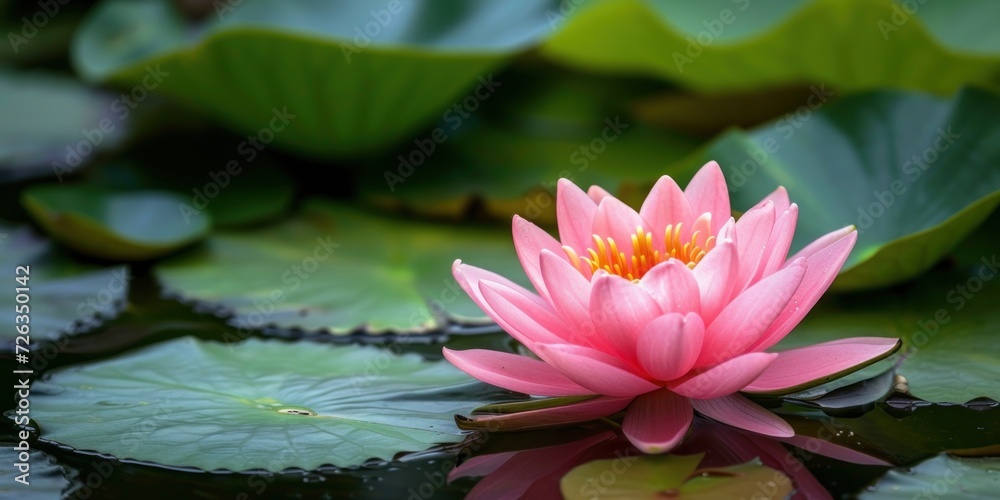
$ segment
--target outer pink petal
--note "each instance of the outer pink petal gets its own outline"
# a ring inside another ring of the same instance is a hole
[[[751,285],[761,266],[766,255],[767,246],[775,220],[774,204],[766,201],[763,205],[748,210],[735,224],[737,252],[739,262],[736,294]]]
[[[790,206],[790,202],[788,194],[786,190],[783,186],[781,185],[759,202],[755,207],[762,206],[769,201],[774,204],[776,214],[780,214]]]
[[[479,288],[479,282],[483,280],[501,284],[530,297],[539,305],[544,305],[544,301],[532,292],[500,275],[477,267],[462,263],[460,259],[453,263],[452,271],[457,282],[476,304],[487,314],[494,318],[495,313],[485,300]]]
[[[631,237],[636,234],[638,227],[642,227],[645,232],[651,226],[635,210],[614,197],[606,197],[600,202],[593,220],[592,233],[603,237],[611,237],[615,242],[620,252],[624,252],[627,257],[631,257],[632,253]]]
[[[800,285],[806,270],[802,265],[795,265],[785,268],[757,283],[739,295],[707,326],[701,354],[694,366],[698,367],[709,367],[744,353],[759,340],[777,318],[786,308]]]
[[[690,228],[694,222],[695,216],[684,193],[671,177],[663,175],[656,183],[644,201],[639,213],[642,218],[649,223],[650,227],[644,229],[653,233],[653,241],[662,250],[663,241],[665,228],[669,225],[675,225],[682,222],[684,227]]]
[[[767,246],[766,260],[754,280],[758,280],[773,273],[782,267],[785,262],[794,236],[794,232],[797,224],[798,208],[797,204],[791,204],[786,210],[778,215],[771,233]]]
[[[645,453],[663,453],[672,449],[683,439],[689,428],[693,419],[692,403],[686,398],[673,393],[665,388],[637,397],[628,408],[622,426],[622,430],[631,443]]]
[[[807,258],[811,256],[848,236],[852,233],[856,233],[856,228],[852,225],[831,232],[824,235],[811,242],[795,254],[786,260],[791,261],[800,258]]]
[[[531,350],[536,342],[564,343],[569,331],[564,322],[549,309],[547,304],[540,305],[522,293],[502,285],[487,281],[480,281],[480,290],[485,300],[493,312],[491,316],[498,325]]]
[[[899,348],[901,340],[893,338],[859,337],[837,340],[778,352],[776,360],[755,380],[743,389],[744,392],[772,392],[779,391],[840,373],[855,367],[861,367],[867,364],[870,360],[882,357]]]
[[[593,395],[594,393],[573,382],[554,368],[541,361],[524,356],[502,352],[482,349],[475,349],[459,351],[444,348],[443,352],[446,359],[458,368],[481,381],[510,390],[531,395],[546,396],[570,396]]]
[[[639,286],[648,292],[664,313],[672,312],[685,313],[691,312],[700,313],[701,309],[701,303],[699,285],[692,270],[676,259],[671,259],[653,267],[640,280]]]
[[[852,227],[850,232],[845,234],[841,230],[834,232],[842,236],[822,249],[812,253],[805,258],[807,271],[798,289],[786,308],[775,321],[764,336],[753,346],[752,350],[764,350],[774,345],[787,335],[802,319],[830,286],[846,260],[857,239],[857,233]],[[826,235],[820,239],[827,239]]]
[[[538,344],[536,353],[544,360],[576,383],[598,394],[621,397],[631,397],[657,389],[660,387],[634,373],[634,369],[615,357],[590,348],[566,344]]]
[[[731,208],[727,183],[718,162],[710,161],[703,166],[695,175],[689,183],[684,192],[696,216],[706,212],[712,213],[713,226],[712,231],[717,234],[726,221],[731,217]]]
[[[659,380],[666,381],[673,380],[687,373],[693,366],[701,351],[704,333],[704,326],[699,315],[692,313],[686,315],[672,313],[660,317],[649,323],[639,335],[637,343],[637,354],[640,365],[647,373]]]
[[[474,421],[484,423],[489,427],[493,423],[497,429],[502,428],[506,430],[527,430],[557,427],[575,423],[584,422],[613,415],[628,406],[633,397],[610,397],[600,396],[591,399],[566,405],[523,412],[493,415],[477,415],[470,418]]]
[[[630,362],[635,363],[635,342],[639,334],[648,323],[663,314],[651,295],[641,287],[622,277],[599,271],[593,278],[590,301],[591,316],[597,335],[603,336],[622,358]]]
[[[597,185],[593,185],[588,188],[587,194],[593,201],[594,199],[595,204],[599,204],[603,199],[609,197],[613,197],[609,192]]]
[[[584,252],[591,244],[592,229],[593,219],[597,209],[597,205],[583,190],[567,179],[563,178],[558,180],[556,210],[560,239],[563,244],[571,247],[578,253]]]
[[[552,308],[557,311],[569,326],[569,332],[574,340],[578,340],[582,344],[592,344],[594,340],[599,341],[596,345],[602,348],[607,345],[603,338],[595,339],[595,330],[592,323],[589,304],[590,304],[591,284],[589,280],[581,275],[577,269],[565,259],[547,250],[543,250],[541,256],[541,272],[550,295]]]
[[[731,299],[736,281],[738,269],[738,260],[735,242],[721,233],[726,233],[726,226],[720,234],[720,239],[715,248],[708,252],[693,270],[700,292],[701,314],[705,323],[710,323]]]
[[[688,375],[667,384],[670,389],[679,394],[695,399],[711,399],[731,394],[741,390],[754,380],[773,362],[777,355],[769,353],[751,353],[736,357],[718,365],[701,371],[692,372]]]
[[[558,254],[564,254],[561,243],[539,227],[515,214],[512,223],[512,230],[515,249],[521,264],[526,274],[540,296],[547,299],[548,294],[541,276],[539,262],[541,250],[546,249]]]
[[[773,437],[790,437],[795,435],[794,431],[788,423],[778,416],[737,393],[712,399],[691,401],[695,410],[708,417],[731,426]]]

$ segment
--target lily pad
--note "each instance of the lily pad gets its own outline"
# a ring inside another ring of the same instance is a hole
[[[24,206],[40,225],[55,239],[81,253],[101,258],[121,260],[145,260],[165,255],[199,240],[208,234],[211,219],[206,215],[193,217],[182,209],[190,201],[172,193],[157,191],[116,191],[80,185],[47,185],[28,188],[21,197]]]
[[[700,2],[677,0],[608,0],[566,3],[554,20],[560,27],[541,49],[542,54],[553,61],[595,71],[656,76],[704,91],[752,89],[781,84],[819,81],[845,92],[891,86],[947,94],[970,82],[989,82],[1000,68],[1000,37],[979,35],[994,31],[971,28],[970,18],[983,22],[1000,17],[1000,6],[987,1],[955,2],[928,7],[925,3],[900,4],[889,0],[799,0],[792,2],[752,2],[748,0],[716,0]],[[832,65],[829,61],[850,61]]]
[[[456,256],[489,267],[496,272],[526,282],[506,228],[488,228],[429,223],[380,216],[318,200],[306,202],[301,213],[289,221],[257,230],[217,232],[203,246],[159,264],[153,270],[167,291],[184,299],[215,305],[231,313],[237,327],[258,329],[267,326],[346,334],[360,329],[370,333],[436,331],[453,322],[485,323],[482,312],[457,285],[450,271]]]
[[[77,263],[54,248],[48,241],[37,236],[30,229],[0,225],[0,266],[9,271],[12,287],[16,266],[29,266],[27,283],[30,297],[30,336],[33,342],[45,339],[54,340],[60,335],[91,326],[104,319],[117,315],[128,294],[131,277],[128,267],[119,266],[102,269]],[[4,312],[2,319],[4,328],[0,330],[0,339],[13,340],[18,332],[14,329],[17,303],[15,293],[9,293],[0,298],[0,306]],[[31,356],[32,361],[43,359],[39,356]]]
[[[995,498],[1000,484],[1000,458],[957,458],[946,455],[940,455],[923,462],[912,468],[891,470],[881,479],[859,496],[864,499],[909,499],[921,497],[936,498],[952,497],[990,499]]]
[[[969,88],[948,101],[923,94],[875,92],[852,96],[815,111],[805,105],[796,113],[748,132],[734,132],[717,139],[688,164],[694,166],[714,158],[724,167],[734,208],[747,209],[782,184],[801,210],[792,251],[830,231],[852,224],[858,226],[858,242],[833,287],[842,291],[884,286],[910,279],[931,267],[990,215],[1000,201],[1000,169],[994,168],[1000,160],[1000,98],[984,91]]]
[[[71,79],[55,75],[36,72],[21,73],[0,69],[0,107],[4,110],[0,117],[0,177],[8,179],[34,175],[67,175],[94,158],[100,150],[106,150],[120,143],[126,134],[126,129],[115,109],[109,96],[83,86]]]
[[[277,0],[215,5],[215,11],[202,22],[192,24],[181,18],[168,0],[142,2],[108,1],[98,6],[79,31],[74,46],[74,64],[85,79],[126,88],[140,85],[150,73],[157,74],[155,90],[192,106],[245,134],[259,134],[270,125],[274,144],[319,157],[352,156],[373,152],[410,136],[421,127],[439,120],[459,120],[503,88],[490,78],[509,59],[535,45],[548,29],[545,12],[559,5],[555,0],[538,1],[528,5],[469,0],[448,4],[424,0],[391,2],[376,6],[361,2],[284,2]]]
[[[398,355],[375,347],[321,345],[252,339],[238,344],[214,343],[185,337],[155,345],[112,360],[74,366],[53,372],[50,379],[32,384],[32,415],[39,427],[41,440],[80,450],[90,450],[118,457],[168,466],[237,471],[260,469],[277,472],[292,468],[312,470],[326,464],[346,468],[360,465],[371,459],[389,461],[401,453],[422,451],[441,443],[459,443],[466,437],[452,423],[453,414],[469,410],[489,394],[489,390],[446,362],[428,362],[413,354]]]
[[[610,498],[653,499],[666,498],[734,498],[751,494],[755,498],[785,498],[792,490],[792,481],[781,472],[765,466],[758,460],[735,466],[697,470],[703,455],[639,456],[632,460],[613,459],[597,460],[576,467],[564,476],[560,485],[564,499],[592,499],[598,496]]]

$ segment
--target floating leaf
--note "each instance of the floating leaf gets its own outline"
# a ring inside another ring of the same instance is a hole
[[[506,60],[530,47],[548,28],[544,13],[558,4],[555,0],[534,2],[531,6],[466,0],[457,5],[426,1],[394,2],[377,6],[355,2],[283,2],[276,0],[217,5],[214,13],[203,22],[191,26],[174,11],[170,1],[161,0],[148,2],[108,1],[98,6],[79,31],[74,48],[74,63],[85,79],[127,87],[141,85],[148,74],[157,74],[155,90],[191,105],[244,133],[258,134],[270,126],[274,143],[283,147],[323,157],[366,154],[403,139],[422,126],[437,120],[461,119],[496,92],[503,92],[492,75]]]
[[[30,298],[30,336],[34,342],[44,339],[51,340],[82,325],[91,326],[99,320],[117,315],[122,304],[127,297],[131,276],[127,267],[122,266],[100,269],[79,264],[52,248],[50,243],[32,233],[29,229],[0,225],[0,267],[9,270],[11,282],[14,288],[15,270],[17,266],[29,266],[27,285]],[[16,336],[15,323],[17,299],[15,293],[8,293],[0,301],[0,307],[4,312],[2,318],[4,328],[0,330],[0,338],[11,340]],[[41,360],[41,356],[33,356],[32,360]]]
[[[440,443],[458,443],[466,437],[454,426],[451,418],[483,401],[489,391],[446,362],[426,362],[414,354],[399,355],[374,347],[318,345],[306,342],[290,343],[252,339],[239,344],[214,343],[186,337],[155,345],[112,360],[79,365],[53,372],[50,379],[32,384],[32,417],[37,421],[43,441],[166,466],[239,471],[258,469],[276,472],[291,468],[314,469],[325,464],[341,467],[358,466],[370,459],[391,460],[399,453],[422,451]]]
[[[67,78],[41,73],[18,73],[0,70],[0,109],[4,110],[0,117],[0,177],[15,178],[33,174],[66,175],[93,159],[99,151],[118,145],[125,136],[125,128],[111,98]]]
[[[562,495],[567,499],[587,499],[596,497],[641,499],[678,498],[732,498],[752,494],[756,498],[785,498],[792,490],[792,481],[781,472],[764,466],[757,460],[735,466],[696,470],[703,455],[666,455],[662,456],[642,456],[626,461],[619,458],[592,461],[576,467],[564,476],[561,482]]]
[[[954,458],[947,455],[940,455],[909,469],[895,469],[890,471],[881,479],[859,496],[863,499],[909,499],[921,497],[936,498],[947,498],[951,497],[993,499],[1000,486],[1000,458]]]
[[[360,329],[373,333],[392,331],[417,332],[442,328],[452,321],[484,321],[482,312],[455,283],[450,271],[455,257],[489,266],[494,271],[526,283],[507,230],[417,222],[374,215],[320,201],[307,202],[299,216],[280,224],[248,232],[218,232],[200,248],[157,265],[154,271],[167,291],[183,298],[217,305],[234,314],[233,323],[243,328],[259,328],[270,325],[343,334]]]
[[[855,223],[860,238],[834,286],[842,290],[869,288],[900,282],[926,271],[980,224],[1000,202],[1000,170],[994,167],[1000,160],[1000,98],[983,91],[967,89],[950,101],[919,94],[876,92],[848,97],[817,111],[786,117],[746,133],[736,131],[715,141],[690,163],[694,165],[714,158],[723,166],[735,209],[748,209],[779,185],[784,185],[801,210],[792,251],[826,233]]]
[[[25,207],[42,227],[55,239],[79,252],[100,258],[124,260],[145,260],[165,255],[201,239],[208,233],[210,225],[208,216],[191,216],[181,208],[189,201],[172,193],[157,191],[113,191],[89,186],[59,185],[29,187],[21,198]]]
[[[821,82],[844,91],[893,87],[949,93],[970,82],[988,82],[1000,69],[1000,38],[980,35],[993,32],[990,28],[976,29],[970,26],[1000,17],[1000,6],[988,1],[901,4],[888,0],[805,0],[761,3],[748,0],[716,0],[700,2],[677,0],[608,0],[566,3],[557,19],[561,25],[540,51],[550,60],[593,71],[656,76],[705,91],[752,89],[779,84]]]

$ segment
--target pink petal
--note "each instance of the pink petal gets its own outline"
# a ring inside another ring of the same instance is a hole
[[[775,218],[774,205],[770,201],[761,206],[750,209],[735,224],[737,256],[739,261],[736,294],[745,289],[751,284],[763,263]]]
[[[790,206],[790,201],[786,189],[782,186],[781,185],[759,202],[755,207],[760,207],[770,201],[774,204],[776,214],[780,214]]]
[[[448,477],[449,483],[460,478],[467,477],[480,477],[489,475],[501,467],[520,453],[517,451],[512,451],[486,455],[474,456],[465,461],[458,467],[449,472]]]
[[[655,266],[642,277],[639,284],[653,299],[664,313],[675,312],[684,314],[690,312],[699,313],[701,309],[700,304],[700,292],[698,283],[692,270],[676,259],[671,259]]]
[[[695,367],[712,366],[744,353],[759,340],[780,314],[784,311],[800,285],[806,270],[802,265],[794,265],[783,269],[760,281],[736,297],[706,328],[704,343]]]
[[[650,294],[641,287],[622,277],[600,271],[593,277],[590,301],[591,316],[595,330],[619,353],[622,358],[635,363],[635,342],[639,334],[648,323],[663,314]]]
[[[735,243],[730,239],[726,238],[718,242],[714,249],[708,252],[692,271],[699,285],[702,318],[706,323],[710,323],[728,303],[732,295],[736,281],[738,269],[738,259]]]
[[[639,213],[642,218],[650,224],[645,229],[653,234],[655,243],[662,252],[664,230],[669,225],[676,225],[680,223],[689,228],[693,224],[695,216],[682,190],[671,177],[663,175],[656,183],[644,201]]]
[[[561,242],[573,248],[578,254],[584,252],[592,243],[592,229],[593,219],[597,209],[597,204],[584,191],[567,179],[563,178],[558,180],[556,209],[559,233]]]
[[[716,236],[716,234],[712,229],[712,213],[704,213],[697,216],[693,224],[682,228],[682,232],[681,241],[690,241],[694,233],[697,232],[698,236],[695,241],[700,247],[705,248],[706,242],[709,237]]]
[[[570,396],[593,395],[594,393],[573,382],[554,368],[539,360],[514,354],[482,349],[475,349],[459,351],[444,348],[443,352],[446,359],[461,370],[481,381],[510,390],[531,395],[546,396]]]
[[[634,369],[615,357],[590,348],[567,344],[538,344],[536,352],[541,358],[578,384],[598,394],[621,397],[631,397],[657,389],[660,387],[634,373]]]
[[[597,185],[593,185],[589,187],[587,192],[588,196],[596,203],[594,204],[599,204],[602,200],[608,197],[613,197],[609,192]]]
[[[666,381],[673,380],[687,373],[693,366],[701,351],[704,332],[704,326],[699,315],[692,313],[685,315],[674,313],[659,317],[648,324],[639,335],[637,342],[637,354],[640,365],[647,373],[659,380]]]
[[[713,234],[717,234],[726,221],[731,217],[731,209],[727,183],[718,162],[710,161],[703,166],[690,181],[684,192],[693,211],[696,216],[709,211],[712,215],[712,220],[714,225],[712,229]]]
[[[700,400],[693,400],[692,404],[699,413],[722,423],[753,432],[774,437],[787,437],[794,436],[794,431],[790,425],[780,417],[737,393],[712,399]]]
[[[570,327],[570,333],[581,341],[577,343],[590,343],[594,340],[598,340],[598,346],[607,346],[603,338],[595,339],[595,330],[591,321],[590,306],[591,283],[575,267],[562,257],[554,254],[548,250],[543,250],[541,254],[541,273],[550,294],[552,308],[556,310]]]
[[[848,236],[852,233],[856,233],[856,228],[852,225],[828,233],[818,238],[806,246],[795,254],[786,260],[791,261],[800,258],[807,258],[837,242]]]
[[[470,297],[484,312],[494,318],[495,313],[483,297],[479,287],[479,282],[483,280],[501,284],[530,297],[540,306],[546,303],[532,292],[500,275],[477,267],[462,263],[461,260],[456,260],[452,266],[453,275],[458,283]]]
[[[633,209],[614,197],[607,197],[600,202],[593,220],[592,233],[603,238],[608,237],[612,238],[616,244],[619,251],[624,253],[628,257],[632,257],[632,236],[636,234],[637,228],[642,227],[645,232],[651,226]]]
[[[547,299],[548,294],[541,276],[539,262],[541,250],[546,249],[558,254],[564,254],[561,244],[549,234],[534,224],[520,217],[515,215],[512,222],[512,230],[515,249],[523,269],[540,296]]]
[[[672,449],[683,439],[693,420],[692,404],[688,399],[673,393],[665,388],[637,397],[628,408],[622,424],[622,430],[631,443],[644,453],[663,453]]]
[[[766,334],[753,346],[752,350],[764,350],[774,345],[787,335],[803,318],[829,287],[842,267],[852,249],[857,238],[857,232],[852,229],[846,235],[842,229],[830,234],[841,235],[840,239],[834,241],[824,248],[813,252],[805,258],[806,272],[798,289],[786,308],[773,323]],[[826,240],[829,235],[819,238]]]
[[[569,333],[565,323],[552,312],[547,304],[539,304],[532,300],[530,296],[500,284],[484,280],[479,283],[482,295],[492,311],[491,317],[503,329],[530,349],[537,342],[561,343]]]
[[[901,343],[898,338],[858,337],[837,340],[778,352],[776,360],[755,380],[742,390],[746,392],[756,393],[781,391],[815,381],[822,380],[849,370],[862,368],[874,360],[880,359],[899,348]]]
[[[742,355],[705,370],[692,372],[688,375],[667,384],[670,389],[679,394],[695,399],[711,399],[735,393],[741,390],[758,377],[777,356],[776,354],[757,352]]]
[[[613,415],[628,406],[633,397],[608,397],[600,396],[579,402],[560,406],[507,414],[489,415],[476,415],[470,418],[476,422],[485,424],[488,429],[499,429],[520,431],[564,426],[570,424],[584,422]]]
[[[764,264],[754,279],[758,280],[773,273],[782,267],[786,260],[797,223],[798,209],[797,204],[792,204],[786,210],[780,213],[776,220],[769,239]]]

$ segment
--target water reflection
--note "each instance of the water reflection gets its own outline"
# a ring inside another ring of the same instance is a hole
[[[560,498],[560,480],[569,471],[579,465],[595,460],[612,460],[609,470],[594,478],[590,491],[600,493],[603,487],[609,486],[643,454],[632,446],[617,429],[608,428],[571,442],[542,447],[480,455],[467,460],[449,474],[449,482],[465,477],[483,477],[468,494],[468,499],[527,498]],[[801,436],[779,440],[742,431],[702,418],[696,418],[689,437],[671,453],[679,455],[704,454],[698,469],[716,469],[742,464],[757,458],[766,466],[782,473],[792,480],[796,498],[832,498],[803,462],[816,454],[855,464],[889,466],[890,464],[878,458],[815,437]],[[779,491],[774,486],[757,481],[747,485],[747,498],[769,498]],[[782,474],[775,474],[775,482],[788,481]],[[785,444],[799,448],[795,454],[788,450]]]

